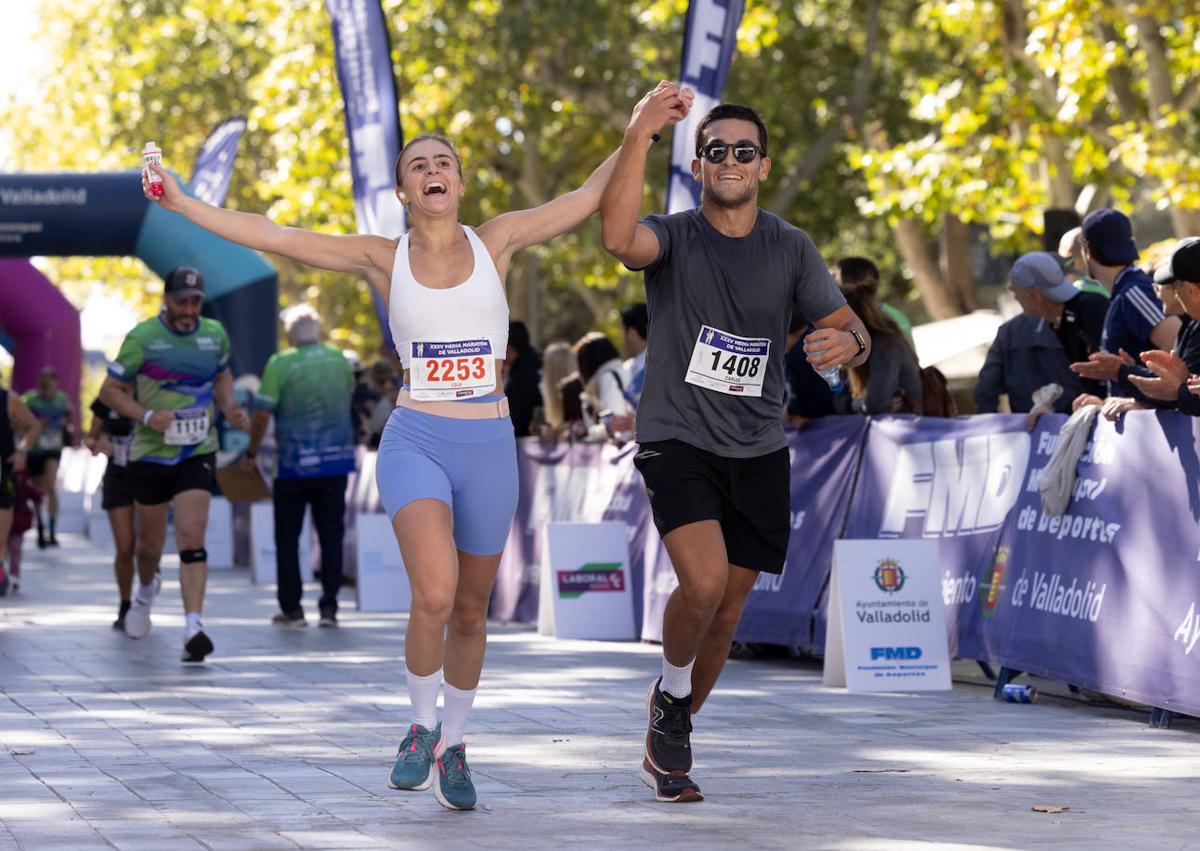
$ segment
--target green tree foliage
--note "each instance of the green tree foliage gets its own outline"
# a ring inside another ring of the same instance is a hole
[[[1096,186],[1095,200],[1125,201],[1142,190],[1174,213],[1177,228],[1186,228],[1200,202],[1196,112],[1200,97],[1197,19],[1186,0],[757,0],[748,4],[725,97],[759,107],[772,131],[773,172],[762,203],[809,231],[830,260],[851,253],[875,257],[894,284],[893,300],[904,295],[910,275],[933,316],[970,309],[972,282],[961,271],[967,223],[983,224],[1004,246],[1028,247],[1045,205],[1073,205],[1082,186]],[[186,174],[204,136],[222,119],[244,113],[249,121],[227,204],[294,225],[335,233],[355,231],[346,139],[327,13],[321,0],[44,0],[41,38],[54,70],[43,83],[42,108],[7,109],[16,169],[53,171],[130,169],[133,181],[143,141],[159,140],[168,164]],[[462,220],[476,224],[505,210],[537,204],[578,185],[618,143],[633,103],[659,79],[678,75],[686,0],[585,4],[549,0],[385,0],[405,136],[441,130],[460,145],[468,186]],[[539,341],[575,337],[590,326],[615,327],[616,308],[641,297],[641,282],[603,252],[594,220],[572,235],[524,253],[509,276],[513,316],[530,319]],[[271,258],[280,270],[283,301],[311,300],[323,311],[338,341],[371,356],[380,338],[365,283]],[[160,286],[136,260],[72,258],[53,261],[49,272],[78,304],[95,280],[119,288],[143,312],[154,310]],[[663,144],[652,151],[645,209],[662,209],[669,149]],[[931,236],[942,235],[942,268],[934,260]]]
[[[901,137],[881,133],[852,152],[851,161],[867,177],[861,210],[894,221],[914,216],[934,228],[947,213],[988,226],[993,236],[1012,249],[1029,249],[1046,207],[1075,207],[1082,187],[1093,187],[1091,206],[1111,202],[1128,207],[1140,193],[1172,213],[1179,236],[1195,230],[1194,210],[1200,208],[1200,115],[1200,59],[1195,48],[1200,36],[1200,19],[1191,0],[1140,2],[1136,0],[1079,0],[1075,2],[1020,0],[930,0],[917,8],[914,27],[944,59],[930,72],[904,80],[904,94],[921,129]]]

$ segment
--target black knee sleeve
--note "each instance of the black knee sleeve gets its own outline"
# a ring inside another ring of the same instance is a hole
[[[179,557],[182,564],[187,564],[207,561],[207,553],[205,548],[198,548],[196,549],[187,549],[179,551]]]

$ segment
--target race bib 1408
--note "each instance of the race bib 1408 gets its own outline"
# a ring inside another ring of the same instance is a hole
[[[493,391],[497,384],[495,359],[489,339],[445,342],[415,341],[411,344],[410,373],[412,399],[429,401],[465,399],[485,395]]]
[[[765,338],[745,338],[705,325],[700,330],[685,377],[687,383],[725,394],[750,397],[761,397],[768,363],[771,341]]]

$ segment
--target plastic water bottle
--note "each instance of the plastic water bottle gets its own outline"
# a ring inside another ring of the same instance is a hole
[[[840,368],[833,366],[822,370],[815,370],[826,382],[829,386],[831,390],[835,394],[841,392],[844,386],[841,377]]]
[[[149,168],[152,163],[160,167],[162,163],[162,154],[161,150],[154,141],[150,141],[145,144],[142,154],[147,173],[148,182],[150,186],[150,190],[153,195],[159,196],[163,194],[162,178]]]

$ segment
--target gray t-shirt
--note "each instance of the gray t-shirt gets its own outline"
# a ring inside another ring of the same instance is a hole
[[[786,445],[782,421],[786,394],[783,367],[787,329],[794,310],[810,321],[823,319],[846,303],[813,242],[804,232],[771,213],[759,209],[754,229],[743,238],[729,238],[712,227],[698,209],[670,215],[651,215],[642,221],[658,235],[661,253],[644,271],[649,318],[645,382],[637,413],[637,438],[640,443],[675,439],[728,458],[752,458],[774,452]],[[711,367],[709,386],[688,382]],[[761,382],[761,395],[755,396],[755,381]],[[712,388],[722,381],[727,392]],[[742,376],[747,384],[734,384]]]

